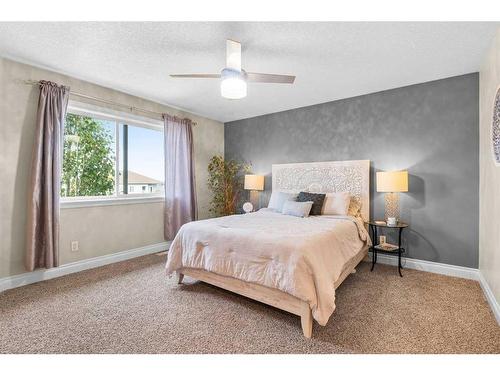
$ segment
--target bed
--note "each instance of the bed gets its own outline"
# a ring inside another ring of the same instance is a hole
[[[325,215],[301,218],[263,209],[253,213],[198,221],[185,224],[177,234],[170,247],[166,267],[167,276],[177,272],[181,284],[185,275],[289,312],[300,316],[303,333],[309,339],[312,335],[313,319],[324,326],[335,309],[335,290],[366,256],[371,241],[363,223],[369,220],[369,174],[370,164],[368,160],[312,163],[278,164],[272,165],[272,190],[283,192],[333,192],[348,191],[351,196],[351,216]]]

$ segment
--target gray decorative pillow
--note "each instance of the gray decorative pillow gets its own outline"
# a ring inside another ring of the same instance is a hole
[[[282,214],[300,217],[308,217],[312,207],[313,203],[312,201],[308,202],[285,201],[284,206],[283,204]]]
[[[275,210],[277,212],[282,212],[283,206],[286,201],[293,201],[296,199],[297,195],[296,193],[274,192],[272,192],[268,206],[268,208]]]
[[[310,213],[310,215],[321,215],[322,213],[322,209],[326,194],[322,194],[305,192],[300,192],[297,198],[297,202],[305,202],[312,201],[313,203]]]

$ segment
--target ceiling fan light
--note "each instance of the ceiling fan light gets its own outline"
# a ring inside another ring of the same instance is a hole
[[[247,96],[247,84],[245,74],[244,72],[234,70],[225,68],[222,72],[221,91],[221,96],[228,99],[241,99]]]
[[[247,96],[247,84],[244,80],[237,78],[228,78],[221,81],[221,93],[222,97],[229,99],[239,99],[243,98]]]

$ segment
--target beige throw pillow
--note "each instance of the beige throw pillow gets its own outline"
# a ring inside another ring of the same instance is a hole
[[[327,193],[325,198],[322,215],[347,215],[348,213],[350,202],[350,192],[336,192],[334,193]]]

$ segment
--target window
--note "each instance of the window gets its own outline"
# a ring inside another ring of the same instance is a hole
[[[120,123],[119,126],[120,139],[123,145],[120,149],[119,174],[120,181],[119,192],[121,194],[128,189],[124,186],[135,187],[129,190],[130,193],[139,194],[159,194],[163,193],[164,169],[163,140],[163,132],[156,129],[136,126]],[[148,192],[147,187],[151,187]]]
[[[138,124],[125,118],[115,118],[105,115],[97,115],[91,112],[70,109],[66,117],[64,133],[63,160],[61,183],[61,198],[86,198],[91,197],[124,198],[132,196],[159,196],[163,193],[164,177],[163,134],[162,127],[155,124]]]

